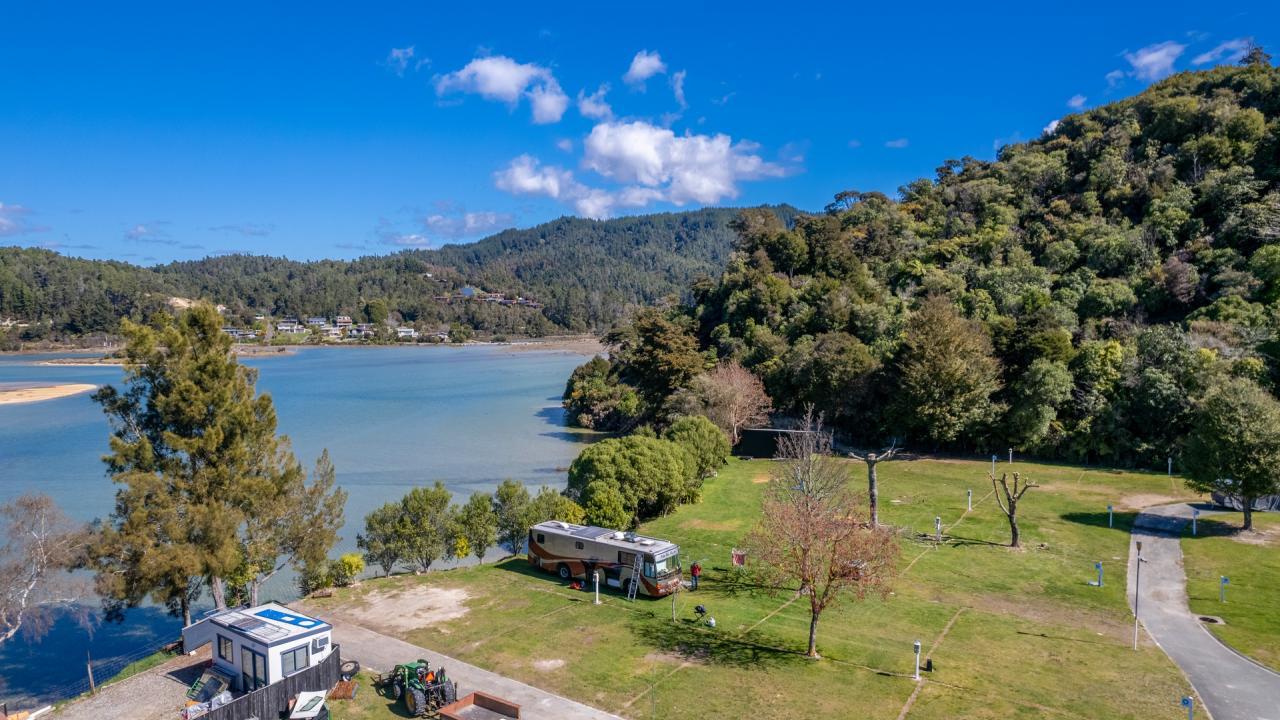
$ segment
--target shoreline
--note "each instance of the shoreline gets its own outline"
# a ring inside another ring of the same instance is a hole
[[[63,398],[96,390],[98,385],[79,383],[68,383],[53,385],[43,385],[26,387],[6,388],[0,385],[0,405],[19,404],[25,404]]]
[[[287,356],[318,348],[446,348],[491,347],[512,353],[535,352],[554,352],[578,355],[586,357],[605,353],[606,349],[599,339],[593,336],[557,336],[546,338],[529,338],[505,342],[473,341],[459,344],[449,343],[401,343],[381,344],[359,343],[340,343],[285,345],[233,345],[233,354],[240,358],[265,358]],[[100,350],[85,350],[63,351],[70,355],[81,355],[86,357],[67,357],[41,361],[35,364],[42,366],[69,366],[73,367],[94,366],[123,366],[123,359],[110,356],[122,348],[117,346]],[[24,350],[4,352],[0,355],[13,355],[50,354],[50,351],[37,351]]]

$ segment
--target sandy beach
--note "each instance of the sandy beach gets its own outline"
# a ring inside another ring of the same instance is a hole
[[[60,384],[44,386],[8,388],[0,387],[0,405],[26,403],[55,399],[78,394],[95,390],[98,386],[91,384]]]

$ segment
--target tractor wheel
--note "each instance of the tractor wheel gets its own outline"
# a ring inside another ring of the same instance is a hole
[[[446,705],[453,703],[457,700],[456,686],[451,682],[445,682],[442,688],[443,704]]]
[[[343,680],[350,680],[358,674],[360,669],[360,665],[358,661],[352,660],[347,660],[342,663],[340,667],[341,676]]]
[[[404,693],[404,687],[399,681],[395,681],[392,685],[392,692],[394,700],[399,700]]]
[[[422,689],[414,688],[407,697],[407,703],[409,712],[413,716],[421,716],[426,714],[428,709],[427,701],[425,693]]]
[[[567,581],[572,578],[571,570],[567,564],[561,563],[558,567],[557,571],[560,578]]]

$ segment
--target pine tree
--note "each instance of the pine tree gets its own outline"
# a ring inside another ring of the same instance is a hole
[[[332,489],[331,467],[321,467],[320,480],[309,488],[285,438],[276,437],[276,416],[270,395],[255,394],[256,371],[239,364],[231,352],[231,338],[221,331],[221,316],[211,307],[202,304],[174,318],[158,313],[149,327],[124,321],[126,382],[123,390],[107,385],[93,396],[111,419],[110,453],[103,459],[118,486],[116,506],[92,553],[100,587],[118,609],[134,606],[149,595],[189,619],[189,606],[205,585],[218,609],[226,607],[226,578],[248,579],[254,596],[259,585],[278,570],[281,555],[295,563],[326,554],[336,538],[344,495]],[[301,528],[300,523],[319,521],[322,528]]]

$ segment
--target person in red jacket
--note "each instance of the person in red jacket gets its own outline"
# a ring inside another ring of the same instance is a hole
[[[699,562],[695,561],[691,566],[690,570],[692,581],[691,586],[691,590],[698,590],[700,577],[702,572],[702,568]]]

